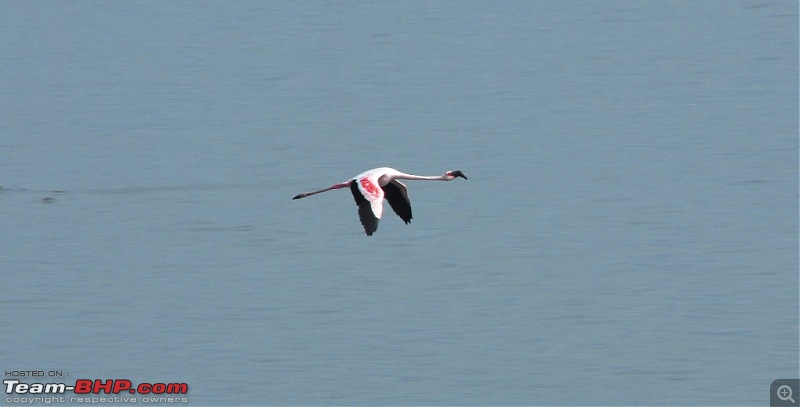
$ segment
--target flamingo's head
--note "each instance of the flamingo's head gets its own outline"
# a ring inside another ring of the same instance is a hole
[[[445,174],[455,179],[456,177],[460,177],[466,179],[464,180],[468,179],[463,173],[461,170],[455,170],[453,171],[449,171]]]

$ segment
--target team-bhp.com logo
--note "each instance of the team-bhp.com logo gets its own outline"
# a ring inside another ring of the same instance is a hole
[[[93,380],[81,379],[76,380],[74,384],[60,383],[24,383],[17,379],[5,379],[3,382],[6,395],[14,394],[26,399],[18,402],[43,402],[45,399],[36,400],[35,396],[54,395],[63,395],[69,392],[82,397],[72,397],[68,400],[64,398],[60,402],[118,402],[123,400],[110,400],[106,397],[102,400],[91,395],[119,395],[123,394],[140,395],[152,395],[161,396],[168,395],[173,398],[188,394],[188,383],[142,383],[135,385],[130,380],[124,379]],[[151,399],[142,399],[143,402],[188,402],[188,400],[161,400],[162,396]],[[6,402],[12,403],[17,401],[7,398]]]

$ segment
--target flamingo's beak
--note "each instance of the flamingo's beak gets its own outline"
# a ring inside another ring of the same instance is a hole
[[[464,180],[468,179],[463,173],[463,172],[459,170],[454,170],[456,171],[451,171],[450,174],[455,177],[460,177],[466,179]]]

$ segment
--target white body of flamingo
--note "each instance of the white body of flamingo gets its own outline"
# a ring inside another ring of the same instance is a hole
[[[296,195],[292,199],[299,199],[331,190],[349,187],[358,206],[359,218],[367,235],[370,236],[376,231],[383,212],[383,200],[386,199],[396,214],[407,224],[412,220],[412,212],[406,186],[397,180],[422,180],[451,181],[458,177],[468,179],[460,170],[448,171],[444,174],[439,176],[421,176],[404,173],[390,167],[381,167],[364,172],[347,181],[319,190]]]

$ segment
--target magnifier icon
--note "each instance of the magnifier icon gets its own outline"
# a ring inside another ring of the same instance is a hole
[[[792,398],[792,388],[788,385],[783,385],[779,387],[776,389],[777,397],[782,401],[791,401],[793,404],[797,402]]]

